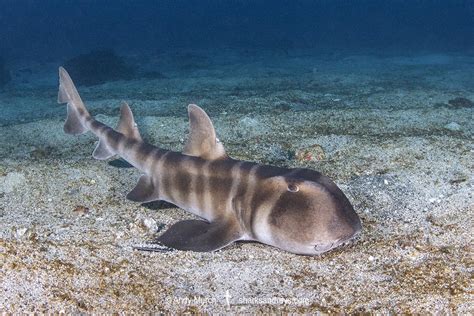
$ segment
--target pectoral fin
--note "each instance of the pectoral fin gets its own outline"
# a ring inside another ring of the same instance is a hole
[[[220,249],[241,238],[241,234],[237,224],[226,222],[218,221],[210,223],[202,220],[185,220],[172,225],[166,232],[157,239],[158,242],[168,247],[180,250],[187,250],[199,252],[208,252]]]

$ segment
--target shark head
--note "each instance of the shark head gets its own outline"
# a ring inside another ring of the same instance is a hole
[[[307,255],[315,255],[323,253],[335,248],[351,240],[360,232],[362,228],[360,219],[347,198],[339,188],[327,177],[315,171],[304,169],[296,169],[287,176],[280,176],[272,178],[272,187],[280,192],[279,197],[269,211],[269,215],[267,223],[271,241],[269,243],[288,251],[295,253]]]

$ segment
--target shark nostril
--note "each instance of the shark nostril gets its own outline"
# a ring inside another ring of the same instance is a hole
[[[334,244],[334,241],[333,243],[323,244],[318,244],[314,245],[314,249],[318,252],[323,253],[321,252],[325,252],[333,248]]]

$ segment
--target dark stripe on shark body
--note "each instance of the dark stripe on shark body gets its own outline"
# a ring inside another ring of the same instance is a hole
[[[280,227],[285,224],[285,220],[283,216],[287,214],[287,210],[293,210],[291,216],[295,218],[305,218],[298,215],[298,211],[307,209],[309,206],[305,200],[301,199],[296,199],[292,198],[292,195],[297,193],[287,191],[280,195],[270,213],[269,219],[271,224],[275,226]],[[302,220],[300,223],[301,224],[305,223]]]
[[[189,160],[184,163],[188,164],[192,164],[194,159],[190,159],[185,156],[181,156],[178,160],[174,161],[172,168],[175,168],[175,173],[173,178],[174,182],[175,189],[180,196],[179,201],[182,203],[189,203],[190,199],[190,195],[192,188],[192,184],[195,177],[193,177],[189,170],[181,167],[182,161]]]
[[[85,108],[81,107],[78,107],[76,108],[79,114],[87,120],[87,119],[91,118],[91,116]]]
[[[237,191],[234,198],[236,202],[235,206],[239,208],[238,212],[242,215],[242,221],[245,226],[245,228],[253,237],[254,233],[250,224],[250,218],[252,210],[250,209],[250,205],[246,202],[249,200],[248,195],[252,195],[254,192],[253,190],[249,190],[249,185],[251,181],[255,181],[251,174],[252,169],[257,165],[252,162],[243,162],[240,167],[241,176]]]
[[[209,173],[208,182],[208,188],[212,194],[211,197],[211,208],[216,209],[222,209],[222,211],[226,211],[227,206],[229,205],[230,195],[233,183],[232,175],[229,171],[233,168],[231,167],[237,163],[233,161],[223,161],[215,160],[210,163],[208,169],[208,175]]]
[[[160,163],[161,163],[163,158],[169,151],[155,147],[153,152],[152,150],[149,157],[147,157],[146,165],[145,167],[147,172],[149,172],[151,176],[157,177],[158,180],[160,178],[161,170],[159,170]]]
[[[270,201],[274,205],[276,201],[275,193],[274,188],[267,185],[259,187],[259,190],[255,190],[255,192],[251,200],[250,205],[251,214],[250,219],[250,224],[249,224],[253,231],[255,231],[256,220],[260,214],[259,215],[260,208],[263,204]],[[288,170],[282,168],[266,165],[259,165],[255,175],[259,182],[264,181],[267,179],[277,176],[281,176],[288,172]]]
[[[204,197],[206,178],[204,174],[204,163],[202,160],[197,167],[196,165],[196,172],[194,176],[194,180],[193,180],[195,191],[194,190],[197,200],[197,206],[202,210],[203,210],[204,204]]]
[[[163,188],[170,199],[181,204],[188,204],[191,199],[191,194],[194,187],[202,189],[201,193],[205,192],[203,185],[206,181],[205,177],[199,177],[199,175],[202,171],[205,161],[198,158],[184,155],[178,152],[169,152],[165,157],[162,168],[162,175],[166,174],[167,179],[166,183],[163,183]],[[197,183],[201,181],[203,183]]]
[[[152,146],[146,143],[137,141],[136,140],[132,140],[132,141],[127,142],[127,148],[129,144],[133,147],[131,148],[136,148],[135,159],[139,162],[142,167],[146,168],[146,164],[149,158],[155,150],[155,147]]]
[[[175,177],[180,168],[181,158],[182,160],[182,155],[177,152],[170,151],[165,155],[163,157],[163,162],[161,170],[162,184],[162,189],[164,193],[170,201],[175,201],[179,194],[175,189]]]
[[[90,122],[90,128],[95,132],[102,133],[103,130],[108,127],[102,123],[97,121],[94,119],[93,118]]]
[[[279,167],[267,165],[259,165],[259,167],[256,173],[256,175],[259,179],[260,180],[266,179],[271,177],[280,176],[284,176],[287,172],[288,174],[288,169],[286,169]]]
[[[256,191],[255,192],[252,198],[250,205],[250,209],[251,213],[249,226],[251,227],[253,232],[255,230],[256,220],[259,214],[260,208],[260,206],[266,202],[270,201],[275,196],[275,192],[271,189],[265,189],[261,188],[260,190]],[[271,204],[275,204],[274,202]]]
[[[107,128],[105,131],[105,136],[107,145],[115,151],[117,152],[119,150],[120,146],[121,143],[127,141],[127,138],[122,135],[121,133],[117,132],[111,128]]]

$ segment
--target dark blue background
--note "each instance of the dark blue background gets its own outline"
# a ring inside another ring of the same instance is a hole
[[[120,52],[154,53],[179,48],[267,48],[274,49],[309,48],[325,51],[355,51],[368,50],[413,52],[422,50],[441,51],[459,51],[472,50],[474,46],[474,0],[405,0],[393,1],[371,0],[321,0],[317,1],[303,0],[284,1],[278,0],[233,0],[197,1],[171,0],[167,1],[129,0],[76,1],[68,0],[0,0],[0,55],[9,58],[27,58],[42,59],[64,57],[99,48],[114,48]]]

